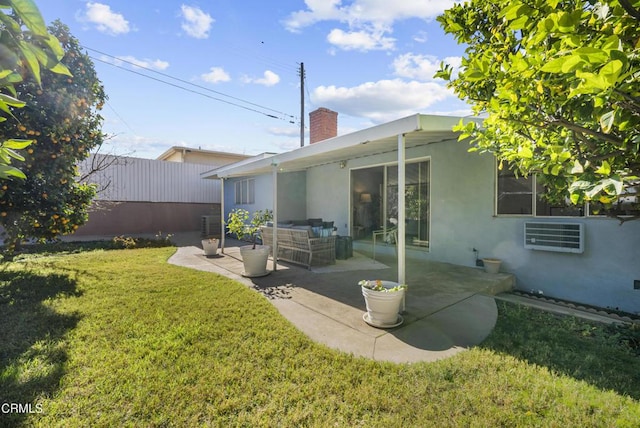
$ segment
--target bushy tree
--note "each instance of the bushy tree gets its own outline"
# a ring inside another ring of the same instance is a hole
[[[0,123],[4,122],[13,117],[12,110],[24,107],[24,101],[18,98],[14,85],[21,82],[28,76],[39,85],[41,81],[41,72],[43,68],[53,72],[70,75],[69,71],[60,61],[64,52],[58,40],[48,32],[41,14],[32,0],[0,0]],[[24,173],[19,169],[11,165],[12,159],[23,160],[22,156],[16,151],[28,147],[32,140],[16,138],[4,125],[0,129],[0,179],[15,178],[25,178]]]
[[[58,21],[51,25],[50,30],[61,42],[65,53],[62,62],[74,76],[51,73],[42,73],[42,86],[47,89],[43,91],[35,81],[28,81],[15,85],[17,95],[26,102],[26,106],[14,113],[18,120],[10,131],[26,139],[33,139],[33,144],[24,151],[26,179],[22,180],[5,181],[0,190],[0,221],[5,229],[6,240],[15,246],[24,239],[33,238],[42,241],[51,240],[62,234],[71,233],[87,220],[87,209],[95,194],[94,186],[78,182],[77,164],[88,156],[90,151],[103,143],[101,128],[102,118],[98,113],[106,99],[106,95],[89,56],[81,50],[78,40],[70,34],[68,27]]]
[[[476,114],[485,113],[486,117],[482,126],[472,123],[458,125],[463,137],[471,137],[473,150],[494,152],[502,166],[506,164],[524,174],[536,174],[548,188],[547,197],[557,201],[568,198],[577,205],[587,201],[613,209],[624,195],[637,202],[640,171],[640,0],[472,0],[447,10],[438,20],[446,32],[454,35],[459,43],[467,45],[459,75],[452,76],[452,68],[445,64],[436,75],[446,79],[459,97],[470,102]]]

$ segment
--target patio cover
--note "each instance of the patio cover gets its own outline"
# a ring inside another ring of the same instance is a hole
[[[405,188],[405,149],[446,141],[455,141],[458,135],[451,129],[462,120],[482,122],[480,118],[467,118],[417,114],[404,118],[348,134],[331,138],[284,153],[266,156],[262,155],[224,166],[202,173],[201,177],[207,179],[223,178],[228,178],[267,174],[271,173],[273,177],[274,205],[273,209],[274,225],[277,224],[277,176],[279,172],[290,172],[306,170],[312,167],[385,153],[398,151],[398,188]],[[405,283],[405,202],[403,197],[398,200],[398,283]],[[274,227],[274,247],[277,247],[276,228]],[[274,259],[274,270],[277,263]],[[224,194],[224,184],[222,188]]]

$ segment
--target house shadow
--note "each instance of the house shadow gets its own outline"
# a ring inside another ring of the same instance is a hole
[[[499,317],[493,333],[478,347],[502,354],[508,355],[531,364],[547,368],[552,372],[585,382],[605,391],[610,390],[640,400],[640,331],[637,326],[618,324],[606,324],[581,320],[571,316],[554,315],[538,309],[522,306],[515,303],[498,302]]]
[[[0,379],[0,403],[18,404],[22,406],[23,412],[13,412],[2,415],[2,423],[11,426],[19,425],[28,414],[24,412],[25,407],[33,413],[40,411],[46,412],[36,401],[40,397],[53,394],[57,388],[63,375],[68,358],[64,337],[71,330],[75,328],[81,317],[77,314],[60,314],[49,303],[50,299],[68,296],[79,296],[75,281],[66,275],[54,274],[41,275],[28,270],[15,271],[3,270],[0,274],[0,360],[0,372],[5,373]]]
[[[431,262],[412,262],[407,271],[406,307],[402,313],[403,323],[396,328],[380,329],[368,325],[363,318],[367,309],[359,282],[364,279],[397,280],[397,271],[394,258],[382,256],[379,263],[385,268],[344,270],[340,267],[334,273],[329,269],[319,273],[297,266],[281,262],[279,270],[265,277],[251,279],[254,288],[269,299],[291,299],[303,306],[324,316],[360,335],[379,339],[384,335],[392,336],[396,339],[395,343],[402,343],[411,349],[444,354],[455,349],[467,348],[478,344],[491,333],[497,314],[493,299],[487,296],[501,278],[489,276],[477,270],[447,264]]]

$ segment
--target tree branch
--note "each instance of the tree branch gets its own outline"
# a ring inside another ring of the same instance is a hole
[[[581,133],[595,137],[602,140],[613,144],[619,147],[625,143],[622,140],[610,134],[607,134],[589,129],[581,126],[574,123],[569,122],[564,119],[557,119],[550,116],[549,122],[547,122],[551,125],[555,125],[564,127],[575,132]]]
[[[620,5],[624,8],[627,13],[636,19],[640,21],[640,11],[636,10],[628,0],[619,0]]]

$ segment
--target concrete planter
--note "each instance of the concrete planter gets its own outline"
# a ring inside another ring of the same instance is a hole
[[[201,241],[205,257],[206,256],[213,256],[217,255],[219,244],[219,239],[215,238],[208,238],[206,239],[202,239],[202,241]]]
[[[501,263],[501,259],[491,258],[484,258],[483,261],[484,268],[487,273],[495,274],[499,273]]]
[[[389,328],[398,326],[403,323],[403,318],[399,315],[406,291],[402,289],[393,292],[377,291],[361,286],[363,297],[364,295],[367,311],[363,317],[364,321],[375,327],[382,328]],[[382,281],[382,286],[388,290],[398,285],[398,283],[390,281]]]
[[[271,247],[264,245],[257,245],[254,250],[252,245],[240,247],[240,252],[243,260],[244,268],[243,276],[248,277],[258,277],[267,275],[270,272],[266,269],[270,248]]]

